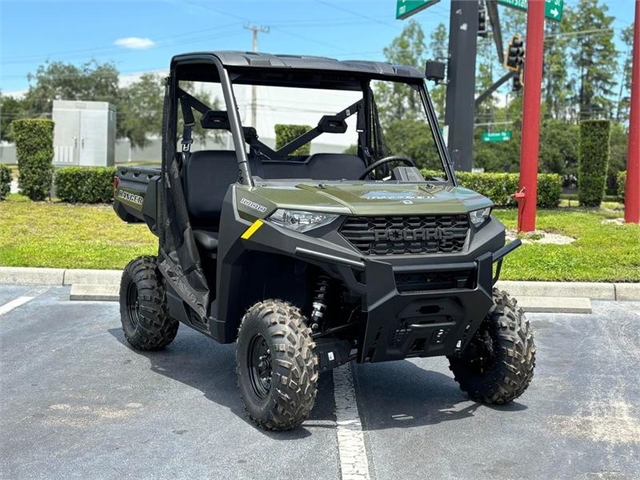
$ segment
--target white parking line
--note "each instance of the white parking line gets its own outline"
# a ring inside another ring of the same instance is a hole
[[[0,316],[30,301],[36,297],[28,296],[21,296],[1,306],[0,307]]]
[[[370,476],[362,426],[358,411],[351,367],[347,364],[333,370],[334,390],[335,401],[338,445],[342,480],[369,480]]]
[[[0,307],[0,316],[9,312],[25,304],[45,292],[50,288],[48,287],[43,287],[31,290],[25,295],[17,298],[1,306]]]

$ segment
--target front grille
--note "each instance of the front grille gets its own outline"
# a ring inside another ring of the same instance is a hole
[[[427,216],[392,217],[348,217],[339,231],[352,245],[365,254],[374,255],[430,254],[459,252],[463,249],[469,228],[467,215],[433,215]]]

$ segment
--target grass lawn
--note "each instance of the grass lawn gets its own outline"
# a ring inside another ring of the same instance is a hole
[[[106,269],[123,268],[134,256],[157,253],[157,238],[150,233],[146,224],[127,225],[117,217],[111,206],[103,205],[71,205],[63,203],[32,202],[24,197],[13,194],[5,201],[0,203],[0,266],[11,266]]]
[[[583,281],[608,281],[635,282],[640,281],[640,226],[631,224],[620,225],[614,224],[602,224],[603,220],[623,217],[623,210],[610,208],[615,205],[604,203],[602,209],[561,208],[556,210],[542,210],[538,212],[536,228],[551,233],[556,233],[575,238],[575,242],[567,245],[525,244],[507,257],[504,262],[501,278],[507,280]],[[517,214],[515,210],[498,210],[494,214],[510,229],[516,229]]]
[[[139,255],[157,253],[157,240],[144,224],[128,225],[118,219],[110,206],[69,205],[62,203],[31,202],[19,195],[10,195],[7,201],[0,202],[0,265],[5,266],[112,269],[123,268],[129,260]],[[507,257],[504,263],[501,278],[513,280],[640,281],[640,225],[603,224],[602,220],[622,217],[623,213],[617,204],[605,204],[601,210],[590,210],[567,208],[539,211],[537,229],[577,238],[574,243],[567,245],[526,244]],[[510,229],[516,228],[516,210],[498,210],[494,213]]]

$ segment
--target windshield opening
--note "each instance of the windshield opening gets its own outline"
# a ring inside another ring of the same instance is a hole
[[[394,81],[365,79],[342,84],[339,88],[329,88],[325,81],[320,88],[312,83],[290,82],[294,86],[233,84],[233,92],[242,129],[251,174],[258,179],[267,180],[359,181],[418,182],[449,182],[447,172],[433,133],[438,127],[430,125],[419,85]],[[205,149],[227,151],[232,154],[234,149],[228,117],[219,83],[205,82],[183,82],[181,86],[194,99],[190,107],[194,113],[201,113],[196,120],[198,141]]]

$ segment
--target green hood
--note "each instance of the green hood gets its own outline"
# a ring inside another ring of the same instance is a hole
[[[357,215],[401,215],[424,214],[460,214],[494,205],[488,198],[466,188],[425,184],[404,184],[362,183],[358,184],[340,183],[320,183],[309,183],[260,185],[250,190],[252,194],[262,198],[277,208]]]

